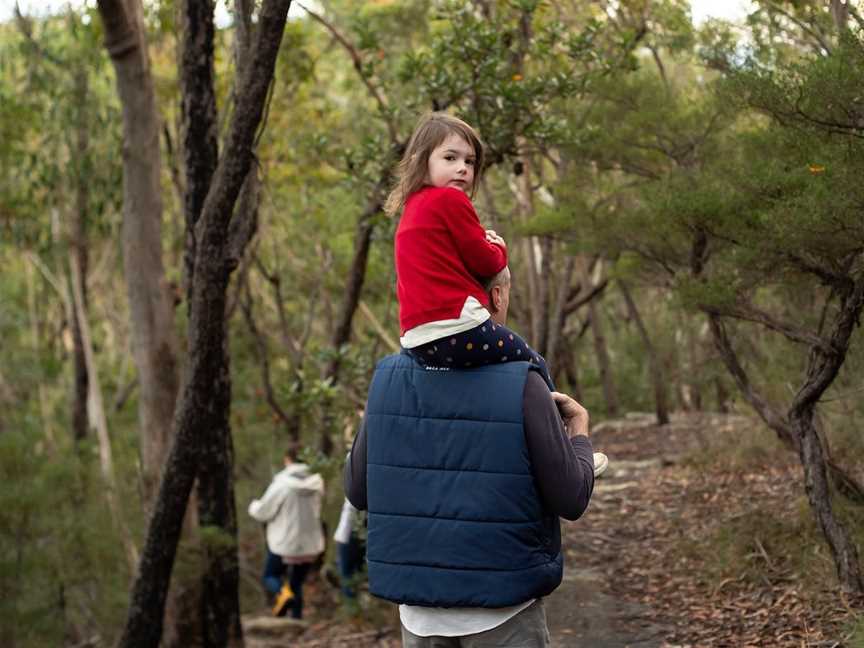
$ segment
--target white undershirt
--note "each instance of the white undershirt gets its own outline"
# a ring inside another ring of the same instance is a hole
[[[474,296],[467,296],[461,312],[458,318],[429,322],[410,329],[399,339],[403,348],[410,349],[433,341],[464,332],[482,324],[490,318],[490,313]]]
[[[436,636],[463,636],[487,631],[499,626],[532,604],[536,598],[517,605],[503,608],[440,608],[405,605],[399,606],[401,624],[414,635],[423,637]]]

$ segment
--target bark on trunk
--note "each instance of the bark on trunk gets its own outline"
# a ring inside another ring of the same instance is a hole
[[[189,369],[176,418],[176,434],[161,483],[159,497],[150,523],[121,646],[156,647],[160,640],[165,599],[187,501],[200,467],[200,488],[212,504],[202,507],[202,527],[215,523],[221,530],[208,546],[209,566],[221,565],[228,574],[209,573],[204,605],[207,646],[242,645],[237,584],[239,580],[236,559],[236,523],[231,476],[233,455],[229,425],[230,383],[229,362],[226,346],[226,294],[229,277],[237,262],[230,255],[229,220],[250,167],[255,133],[260,124],[291,0],[265,0],[259,14],[255,42],[250,59],[240,72],[239,96],[221,157],[202,208],[195,233],[196,251],[191,298],[189,338]],[[212,589],[218,582],[224,589]]]
[[[845,286],[845,294],[841,293],[841,304],[830,335],[829,353],[817,346],[811,347],[808,363],[806,381],[797,393],[789,410],[789,419],[800,442],[800,455],[804,470],[806,492],[818,524],[830,548],[841,586],[846,591],[858,594],[864,593],[864,583],[857,549],[849,533],[834,515],[822,444],[814,424],[815,407],[824,393],[833,382],[846,358],[852,333],[859,322],[864,303],[864,275],[853,286]]]
[[[660,360],[639,312],[627,286],[624,281],[620,280],[618,282],[629,313],[635,324],[643,342],[648,360],[655,401],[655,409],[658,425],[665,425],[669,423],[668,400],[666,385],[661,366]]]
[[[159,138],[160,127],[141,14],[140,0],[99,0],[98,7],[104,23],[106,47],[114,65],[118,92],[123,111],[123,255],[129,302],[133,352],[139,376],[139,413],[144,500],[152,505],[164,459],[167,454],[178,387],[177,342],[174,328],[172,299],[166,282],[162,259],[161,223],[162,213]]]
[[[195,491],[198,523],[204,532],[200,537],[201,581],[199,587],[180,585],[189,597],[200,597],[198,601],[186,601],[181,604],[188,609],[197,602],[201,615],[196,624],[187,624],[187,620],[179,619],[177,646],[201,636],[204,646],[222,646],[242,642],[237,594],[239,579],[236,555],[237,524],[233,485],[233,447],[228,416],[231,394],[226,320],[223,332],[222,365],[217,368],[212,387],[213,407],[208,411],[209,431],[200,448],[197,487]],[[191,313],[193,293],[203,287],[195,279],[197,252],[196,229],[218,162],[217,114],[214,84],[214,5],[212,0],[186,0],[181,4],[182,46],[180,74],[185,182],[184,208],[186,227],[184,262],[188,307]],[[223,263],[228,244],[212,253],[218,255],[216,263]]]
[[[592,331],[596,357],[608,416],[613,417],[618,416],[620,409],[617,392],[612,375],[611,364],[608,352],[601,316],[595,300],[591,300],[588,304],[590,320],[590,324]]]
[[[213,6],[211,1],[184,0],[181,7],[182,45],[180,69],[181,102],[185,183],[184,208],[186,227],[186,240],[184,248],[184,264],[186,295],[189,296],[194,274],[194,266],[196,247],[195,230],[218,160],[217,113],[214,89],[214,35]]]
[[[801,440],[800,451],[800,458],[804,469],[805,491],[819,527],[828,544],[834,562],[841,588],[849,593],[864,594],[864,586],[857,548],[847,529],[836,517],[833,510],[827,469],[821,441],[814,426],[812,406],[793,406],[790,422]]]

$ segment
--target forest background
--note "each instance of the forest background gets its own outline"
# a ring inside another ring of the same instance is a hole
[[[452,111],[477,127],[489,146],[489,167],[475,200],[482,221],[507,239],[514,279],[510,324],[549,360],[558,387],[584,403],[596,421],[648,410],[663,424],[674,410],[736,412],[757,418],[752,437],[708,453],[793,452],[802,462],[801,519],[815,530],[817,567],[840,593],[864,592],[858,549],[864,536],[860,318],[864,299],[864,42],[861,4],[832,1],[756,2],[740,25],[710,19],[695,26],[684,0],[326,1],[299,10],[288,0],[223,4],[230,21],[216,26],[209,1],[106,1],[44,17],[17,14],[0,26],[0,340],[0,641],[5,646],[79,645],[94,636],[131,645],[228,644],[239,637],[239,611],[260,605],[261,528],[242,512],[278,469],[286,442],[298,439],[329,484],[325,518],[332,529],[341,504],[340,467],[360,418],[374,362],[399,347],[392,246],[394,223],[381,212],[395,163],[418,116],[431,109]]]

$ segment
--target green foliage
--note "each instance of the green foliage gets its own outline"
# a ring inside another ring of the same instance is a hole
[[[864,237],[861,132],[864,55],[856,36],[831,36],[827,14],[816,0],[782,5],[830,35],[831,53],[808,46],[795,25],[765,4],[750,20],[751,46],[732,27],[715,22],[694,30],[684,1],[587,3],[329,0],[320,11],[355,48],[359,68],[327,30],[309,18],[290,21],[285,30],[268,115],[257,152],[263,184],[259,230],[248,262],[235,273],[229,301],[248,293],[266,350],[274,399],[299,428],[305,458],[326,480],[325,519],[333,529],[342,503],[340,465],[358,424],[374,362],[392,349],[365,310],[354,317],[351,342],[336,350],[330,343],[354,252],[356,223],[398,155],[391,132],[403,143],[420,112],[437,108],[455,112],[479,128],[492,153],[487,188],[476,201],[484,224],[494,218],[508,242],[514,273],[514,307],[527,302],[525,236],[553,237],[556,267],[574,257],[587,268],[600,257],[612,282],[600,304],[616,381],[626,411],[654,407],[644,344],[612,284],[619,277],[629,282],[670,386],[683,385],[706,392],[726,380],[696,310],[752,305],[815,331],[829,292],[802,262],[843,273]],[[118,240],[122,183],[119,108],[95,8],[33,22],[33,43],[11,25],[0,25],[0,253],[0,340],[0,480],[9,485],[0,498],[0,628],[15,628],[17,645],[55,645],[72,635],[114,637],[122,621],[130,579],[107,513],[92,440],[73,447],[68,439],[72,384],[71,332],[61,297],[28,256],[34,252],[63,288],[67,271],[68,226],[82,185],[90,255],[91,322],[127,517],[139,539],[146,521],[139,500],[137,392],[115,409],[116,398],[134,378]],[[232,411],[243,606],[260,607],[261,527],[243,512],[279,468],[290,429],[266,401],[259,346],[237,308],[231,320]],[[170,280],[181,285],[183,236],[177,57],[180,29],[175,1],[146,3],[146,20],[163,130],[164,258]],[[823,574],[824,557],[811,564],[793,533],[815,540],[810,515],[797,508],[786,521],[751,512],[717,534],[716,574],[756,576],[755,537],[772,553]],[[762,392],[783,403],[807,360],[800,347],[749,324],[728,323],[728,329]],[[862,352],[859,333],[847,362],[819,410],[837,456],[860,458]],[[392,252],[395,221],[377,216],[361,300],[386,335],[399,337]],[[600,377],[582,312],[574,312],[565,327],[585,403],[596,421],[605,409]],[[770,435],[757,434],[691,461],[696,467],[720,462],[734,470],[759,468],[783,457]],[[216,34],[217,93],[223,129],[232,108],[233,27]],[[523,221],[515,198],[516,154],[533,156],[534,218]],[[193,550],[177,568],[183,577],[196,577],[200,556]],[[318,453],[325,422],[337,445],[330,458]],[[229,539],[205,527],[203,545],[222,550]],[[334,357],[342,363],[338,384],[323,378]],[[694,272],[694,241],[707,241],[699,272]],[[530,314],[523,306],[513,328],[527,332]],[[177,307],[178,331],[185,330],[185,303]]]

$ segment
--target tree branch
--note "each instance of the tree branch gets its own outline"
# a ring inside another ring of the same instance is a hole
[[[286,426],[290,426],[291,419],[276,398],[272,385],[270,372],[269,353],[266,340],[259,330],[254,319],[251,292],[247,282],[245,293],[246,297],[240,299],[240,305],[247,327],[255,342],[255,353],[261,369],[261,377],[267,403],[277,416]]]
[[[247,246],[257,232],[260,188],[260,181],[258,177],[257,168],[253,167],[248,172],[239,197],[235,212],[229,224],[228,241],[226,254],[229,265],[234,266],[239,265]]]
[[[391,144],[398,147],[400,143],[397,127],[390,115],[390,110],[384,97],[364,72],[362,59],[358,51],[334,25],[319,14],[312,11],[302,4],[298,3],[301,8],[313,19],[327,29],[336,41],[340,43],[350,56],[353,66],[372,97],[378,105],[380,116],[385,122],[388,129]]]
[[[728,317],[760,324],[766,328],[780,333],[793,342],[804,344],[818,349],[827,355],[835,352],[826,340],[812,333],[776,319],[768,313],[761,310],[750,304],[735,306],[720,306],[700,304],[699,309],[711,316]]]
[[[592,286],[584,295],[576,297],[568,301],[564,309],[564,315],[568,316],[592,300],[601,296],[607,287],[609,282],[608,277],[597,284]]]
[[[28,17],[25,17],[20,10],[19,4],[16,0],[14,11],[15,21],[19,31],[38,56],[48,61],[57,67],[65,67],[67,63],[56,57],[45,49],[35,38],[33,34],[32,20]]]
[[[815,40],[819,46],[826,52],[830,54],[831,48],[825,41],[819,33],[815,31],[812,27],[800,19],[791,14],[775,4],[771,2],[764,2],[764,5],[771,10],[787,18]]]
[[[730,341],[725,327],[720,316],[716,314],[707,313],[710,327],[715,345],[722,360],[735,381],[744,397],[762,419],[778,436],[788,447],[797,450],[799,443],[787,419],[774,406],[769,403],[753,388],[749,377],[741,364],[735,351]]]

